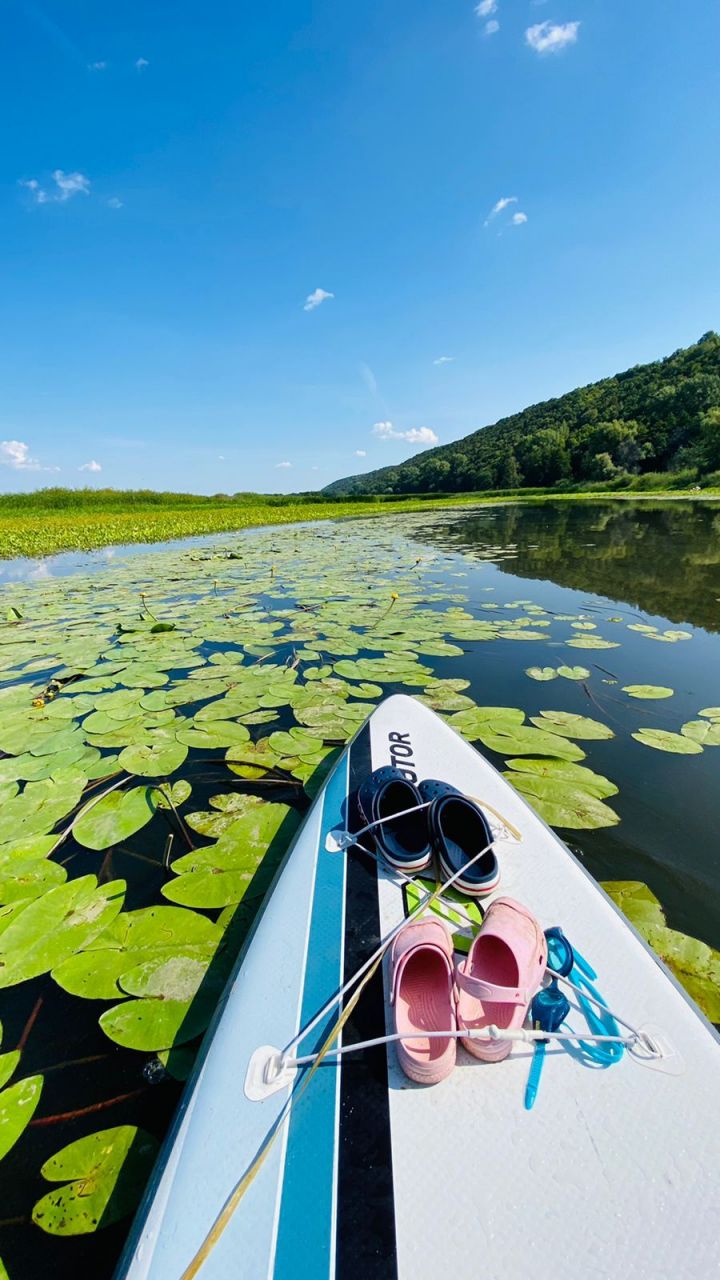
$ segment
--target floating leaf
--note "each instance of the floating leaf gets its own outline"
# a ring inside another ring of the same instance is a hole
[[[189,749],[179,741],[161,741],[157,743],[151,743],[127,746],[119,755],[119,765],[127,772],[142,777],[157,777],[171,775],[186,759]]]
[[[178,742],[197,749],[210,750],[224,749],[238,743],[248,741],[250,737],[249,731],[244,725],[231,721],[214,721],[207,723],[199,723],[196,719],[192,724],[179,730],[177,734]]]
[[[581,789],[599,799],[603,799],[618,793],[618,787],[608,779],[585,766],[570,761],[548,758],[519,757],[510,759],[506,762],[510,769],[516,773],[526,773],[535,775],[541,778],[550,778],[566,782],[572,787]]]
[[[21,1055],[19,1049],[0,1054],[0,1090],[4,1087],[11,1078],[19,1063]]]
[[[136,1209],[158,1153],[159,1143],[153,1136],[134,1126],[124,1125],[100,1131],[77,1140],[64,1147],[44,1163],[40,1172],[48,1182],[65,1182],[64,1186],[48,1193],[35,1204],[32,1213],[33,1222],[49,1235],[68,1236],[88,1234],[121,1220]]]
[[[504,776],[528,799],[530,803],[551,826],[572,829],[595,829],[613,826],[619,822],[619,817],[614,811],[595,795],[561,777],[541,777],[535,774],[519,772],[515,773],[507,772]]]
[[[681,730],[682,735],[706,747],[715,746],[720,746],[720,723],[707,720],[697,720],[683,723]]]
[[[680,754],[697,754],[702,752],[703,748],[699,743],[686,736],[669,731],[651,728],[642,728],[631,735],[635,740],[645,745],[661,751]]]
[[[165,783],[153,789],[153,798],[158,808],[167,810],[180,807],[189,797],[192,791],[192,784],[187,779],[181,779],[171,784]]]
[[[720,720],[720,707],[712,707],[703,709],[698,712],[698,715],[713,720]]]
[[[40,897],[51,887],[64,882],[68,876],[65,868],[57,864],[37,859],[14,859],[11,863],[0,870],[0,905],[23,899],[28,900]]]
[[[40,898],[18,904],[20,909],[13,914],[9,924],[0,934],[0,987],[7,987],[40,975],[58,965],[101,933],[121,910],[125,887],[124,881],[116,881],[98,887],[95,876],[87,875],[50,889]]]
[[[43,1086],[43,1075],[35,1075],[24,1079],[0,1091],[0,1161],[4,1158],[18,1140],[31,1120],[39,1101]]]
[[[561,665],[557,670],[558,676],[568,679],[580,681],[590,678],[590,671],[584,667],[578,666],[572,666]]]
[[[558,671],[552,667],[547,666],[545,667],[531,667],[526,669],[525,674],[534,680],[541,682],[553,680],[558,676]]]
[[[139,786],[126,791],[115,791],[104,796],[95,803],[91,802],[81,814],[74,825],[73,834],[78,843],[89,849],[102,850],[127,839],[145,826],[151,819],[155,811],[154,788]]]
[[[600,637],[583,635],[566,641],[567,646],[579,648],[598,650],[619,647],[619,642],[609,641]]]
[[[559,711],[541,711],[538,716],[530,717],[532,723],[541,729],[572,738],[601,740],[614,738],[614,733],[608,726],[594,719],[575,714]]]
[[[672,696],[674,692],[672,688],[652,685],[629,685],[623,687],[622,691],[626,693],[631,697],[638,699],[663,699]]]

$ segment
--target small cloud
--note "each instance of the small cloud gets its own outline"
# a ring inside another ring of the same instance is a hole
[[[375,423],[371,431],[379,438],[385,440],[402,440],[409,444],[424,445],[431,445],[439,443],[439,438],[433,430],[427,427],[419,428],[414,428],[404,432],[395,430],[392,423],[388,421]]]
[[[143,57],[139,57],[134,64],[136,71],[142,71],[149,66],[149,61]]]
[[[123,202],[117,197],[110,197],[107,202],[108,207],[115,209],[119,209],[123,207]]]
[[[475,7],[475,12],[478,17],[482,18],[486,18],[493,14],[497,11],[497,0],[481,0]]]
[[[49,192],[43,188],[37,179],[20,179],[18,184],[31,192],[37,204],[54,203],[64,203],[78,194],[90,195],[90,180],[83,174],[77,171],[69,173],[57,168],[52,174],[52,179],[55,184],[55,191]]]
[[[310,471],[316,472],[320,469],[317,465],[315,465],[310,468],[312,470]]]
[[[23,442],[15,440],[0,441],[0,465],[5,465],[15,470],[48,471],[59,471],[58,467],[45,467],[36,459],[30,456],[29,446]]]
[[[523,212],[519,211],[513,214],[511,221],[512,225],[517,226],[527,223],[528,219],[527,215]]]
[[[517,196],[503,197],[499,198],[490,211],[485,221],[484,226],[488,226],[493,219],[510,205],[517,202]]]
[[[494,19],[492,19],[485,23],[484,30],[484,34],[487,36],[491,36],[497,33],[500,29],[500,25],[498,21]]]
[[[79,172],[66,173],[60,169],[56,169],[51,176],[58,189],[58,194],[54,197],[57,202],[64,202],[79,194],[89,195],[90,191],[90,181],[86,176]]]
[[[288,469],[292,468],[292,463],[289,461],[281,461],[275,465],[276,469]]]
[[[91,460],[81,466],[77,469],[82,472],[87,471],[87,472],[98,473],[102,471],[102,466],[96,460]]]
[[[89,69],[92,71],[104,71],[107,67],[107,61],[96,61],[89,64]]]
[[[361,449],[354,450],[354,456],[362,458],[367,456],[366,451]]]
[[[442,355],[434,360],[433,363],[436,366],[440,366],[444,365],[448,363],[454,362],[455,358],[450,356]]]
[[[305,301],[303,309],[306,311],[311,311],[317,308],[325,301],[335,297],[334,293],[326,291],[321,288],[317,288],[308,295]]]
[[[556,53],[561,51],[570,44],[574,44],[577,40],[580,23],[579,21],[557,24],[545,20],[526,29],[525,38],[527,45],[539,54]]]
[[[218,455],[218,460],[224,461],[225,459],[224,455]]]

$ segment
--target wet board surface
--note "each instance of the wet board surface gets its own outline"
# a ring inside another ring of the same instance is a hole
[[[590,1065],[562,1046],[549,1046],[535,1109],[527,1113],[523,1101],[533,1046],[519,1043],[503,1063],[483,1064],[459,1049],[457,1068],[447,1080],[428,1089],[412,1084],[399,1069],[392,1044],[322,1064],[302,1093],[296,1084],[289,1115],[200,1273],[202,1280],[333,1280],[423,1280],[449,1274],[459,1280],[483,1274],[498,1280],[523,1280],[530,1275],[560,1280],[617,1275],[652,1280],[716,1277],[719,1186],[715,1168],[720,1144],[720,1043],[713,1029],[568,850],[489,763],[430,711],[413,699],[399,694],[384,700],[341,758],[310,811],[221,1004],[129,1239],[117,1276],[134,1280],[179,1280],[288,1102],[288,1089],[251,1102],[242,1091],[249,1058],[260,1045],[284,1046],[370,954],[404,915],[403,886],[362,855],[327,852],[327,833],[345,825],[346,799],[372,769],[392,762],[391,747],[407,747],[394,760],[422,777],[444,778],[493,809],[502,879],[495,896],[510,895],[530,906],[544,928],[558,923],[598,973],[598,985],[609,1006],[635,1026],[658,1026],[681,1055],[684,1071],[672,1076],[639,1064],[627,1053],[608,1069]],[[342,1031],[344,1044],[390,1031],[387,966],[372,979]],[[299,1053],[315,1052],[336,1020],[332,1014],[301,1043]],[[586,1027],[573,1010],[571,1026]]]

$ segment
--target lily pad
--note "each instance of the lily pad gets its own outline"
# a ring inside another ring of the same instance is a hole
[[[606,740],[614,737],[613,731],[606,725],[594,719],[575,714],[559,711],[541,711],[538,716],[530,717],[532,723],[538,728],[569,737],[590,740]]]
[[[62,1182],[67,1184],[48,1193],[35,1204],[32,1213],[33,1222],[49,1235],[68,1236],[89,1234],[115,1223],[133,1212],[138,1204],[158,1153],[159,1144],[156,1138],[135,1126],[123,1125],[93,1133],[68,1144],[43,1164],[41,1174],[48,1182]]]
[[[571,666],[561,665],[557,670],[558,676],[567,679],[581,681],[590,678],[590,671],[586,668],[579,666]]]
[[[680,754],[698,754],[702,752],[703,748],[701,744],[686,736],[665,730],[650,728],[642,728],[631,735],[635,740],[645,745],[664,752]]]
[[[43,1075],[35,1075],[24,1079],[0,1091],[0,1161],[4,1158],[21,1136],[32,1118],[38,1104],[43,1086]]]
[[[684,723],[681,728],[682,735],[706,747],[715,746],[720,746],[720,723],[707,720],[697,720]]]
[[[623,687],[622,691],[626,693],[633,698],[646,700],[659,699],[664,699],[673,696],[674,690],[668,687],[651,685],[629,685]]]
[[[127,839],[145,826],[152,818],[156,808],[155,793],[153,788],[141,786],[124,791],[118,790],[104,796],[95,803],[90,803],[80,815],[73,828],[73,834],[78,843],[89,849],[102,850]]]
[[[95,876],[87,875],[47,890],[40,898],[19,904],[20,909],[13,915],[9,924],[0,934],[0,988],[26,981],[52,969],[83,947],[104,930],[121,910],[125,888],[124,880],[98,886]]]
[[[597,796],[579,786],[575,786],[566,779],[558,776],[541,777],[535,774],[519,772],[509,772],[504,775],[550,825],[570,829],[595,829],[613,826],[619,822],[619,816]]]
[[[545,667],[531,667],[526,669],[525,674],[535,681],[541,682],[553,680],[558,677],[558,671],[552,667],[547,666]]]
[[[127,746],[119,755],[119,766],[130,774],[145,777],[158,777],[171,775],[186,759],[189,749],[179,741],[161,741],[156,744],[152,743]]]

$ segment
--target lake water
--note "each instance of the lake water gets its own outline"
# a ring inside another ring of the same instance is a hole
[[[188,635],[203,662],[245,647],[247,662],[298,662],[299,685],[312,685],[301,673],[319,662],[332,666],[386,651],[372,636],[397,618],[397,649],[412,649],[413,618],[459,608],[498,631],[488,639],[451,640],[462,653],[419,656],[435,677],[470,681],[464,693],[480,706],[520,707],[530,718],[547,709],[590,717],[613,729],[612,739],[582,742],[590,768],[616,782],[620,792],[608,801],[621,820],[616,826],[560,832],[593,875],[600,880],[642,880],[661,900],[669,926],[720,947],[720,746],[683,756],[653,749],[630,736],[640,728],[678,731],[703,709],[720,706],[720,508],[707,502],[562,502],[556,504],[493,506],[194,539],[169,549],[133,548],[6,568],[10,582],[0,593],[3,614],[13,605],[28,623],[2,633],[0,692],[24,680],[42,687],[61,661],[71,669],[83,644],[94,645],[95,672],[123,649],[116,627],[136,615],[141,591],[154,612]],[[2,1256],[11,1280],[40,1275],[109,1277],[127,1231],[128,1217],[88,1237],[48,1236],[30,1221],[31,1206],[51,1188],[38,1173],[43,1162],[67,1143],[106,1127],[136,1123],[160,1139],[168,1125],[182,1088],[160,1068],[153,1053],[118,1047],[99,1030],[98,1018],[111,1002],[69,995],[46,974],[2,991],[3,1051],[24,1045],[17,1078],[42,1073],[45,1085],[36,1118],[0,1167]],[[144,830],[100,854],[68,840],[55,856],[72,878],[93,873],[103,881],[122,876],[128,883],[125,911],[168,903],[160,892],[171,874],[163,864],[168,822],[158,814]],[[232,787],[268,795],[228,773],[223,749],[192,751],[174,777],[190,779],[194,794],[184,810],[206,810],[210,796]],[[526,675],[527,668],[581,664],[588,676],[539,682]],[[271,799],[305,810],[309,801],[288,778],[273,788]],[[293,708],[280,704],[274,722],[249,727],[254,739],[293,725]],[[638,701],[622,691],[633,685],[660,685],[674,690],[666,700]],[[243,644],[227,639],[228,618],[246,619]],[[600,636],[617,646],[599,649],[568,646],[582,637]],[[382,627],[357,625],[372,608]],[[385,680],[383,693],[406,689],[403,680]],[[521,625],[537,630],[538,640],[521,641]],[[186,719],[208,701],[177,707]],[[178,673],[158,660],[172,689]],[[38,653],[33,662],[23,647],[25,634]],[[505,768],[504,757],[486,751],[495,764]],[[355,627],[358,653],[347,646]],[[297,660],[298,650],[322,655]],[[681,636],[657,642],[666,630]],[[124,687],[116,670],[109,681]],[[210,920],[219,913],[198,908]]]

